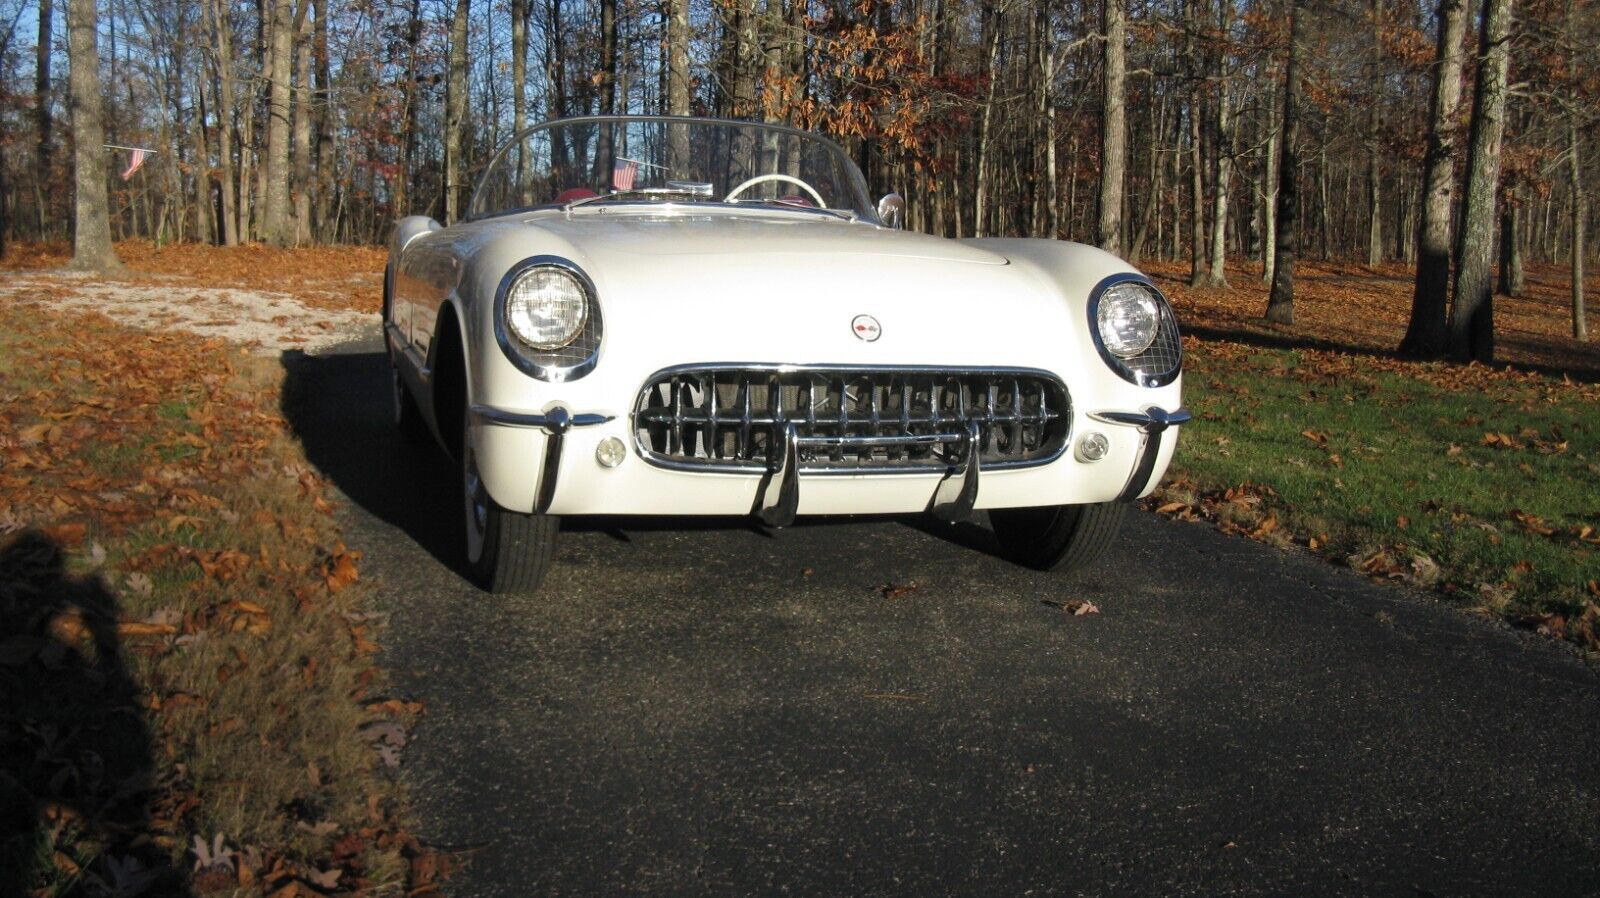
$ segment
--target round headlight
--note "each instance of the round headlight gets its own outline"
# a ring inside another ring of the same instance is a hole
[[[1109,352],[1124,359],[1136,356],[1148,349],[1156,338],[1161,322],[1160,299],[1151,289],[1135,282],[1125,281],[1113,285],[1105,290],[1100,298],[1097,313],[1097,324],[1102,343]]]
[[[570,344],[581,333],[588,318],[588,296],[583,286],[571,274],[558,267],[535,267],[520,276],[506,294],[504,314],[508,330],[520,341],[537,350],[554,350]]]

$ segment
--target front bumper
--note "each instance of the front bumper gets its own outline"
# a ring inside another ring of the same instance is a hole
[[[1179,425],[1189,420],[1188,412],[1151,406],[1135,411],[1074,412],[1074,441],[1091,429],[1104,433],[1110,447],[1103,458],[1089,463],[1070,450],[1051,463],[1029,468],[983,471],[964,446],[952,450],[947,470],[909,473],[802,472],[795,463],[792,443],[786,439],[765,472],[688,472],[652,466],[637,455],[628,420],[604,413],[573,411],[558,403],[539,411],[519,411],[474,404],[472,415],[481,474],[493,500],[508,510],[566,515],[759,516],[770,524],[785,525],[799,515],[898,514],[932,511],[954,521],[978,509],[1128,501],[1149,493],[1164,473],[1175,447]],[[630,449],[622,465],[609,469],[595,461],[600,442],[615,437]]]

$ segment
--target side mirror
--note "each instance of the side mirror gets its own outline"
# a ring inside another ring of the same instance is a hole
[[[903,225],[904,213],[906,201],[900,194],[891,192],[880,199],[877,205],[877,214],[883,226],[899,230]]]

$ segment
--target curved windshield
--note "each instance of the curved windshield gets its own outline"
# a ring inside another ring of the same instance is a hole
[[[524,131],[501,148],[482,175],[468,214],[476,218],[552,205],[570,206],[624,202],[730,203],[875,218],[860,173],[837,145],[823,138],[784,126],[716,120],[642,116],[578,118],[549,122]]]

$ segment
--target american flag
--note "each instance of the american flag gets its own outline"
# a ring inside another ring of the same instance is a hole
[[[634,160],[619,158],[614,163],[612,178],[612,185],[615,190],[632,190],[640,163]]]
[[[148,154],[148,150],[135,148],[131,150],[130,162],[128,166],[121,174],[121,179],[125,181],[131,178],[134,173],[142,166]]]

